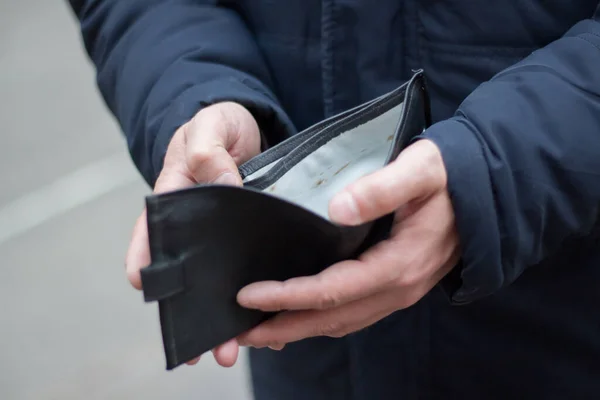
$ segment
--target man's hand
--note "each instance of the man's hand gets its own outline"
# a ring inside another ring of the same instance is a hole
[[[218,103],[202,110],[190,121],[179,129],[173,136],[165,156],[164,165],[154,189],[154,193],[165,192],[192,186],[198,183],[215,183],[242,186],[242,181],[238,171],[238,166],[256,155],[260,152],[260,133],[256,122],[250,113],[242,106],[234,103]],[[145,209],[135,225],[126,258],[126,268],[129,281],[136,289],[141,289],[140,269],[148,265],[150,261],[146,215]],[[237,342],[232,340],[214,349],[213,354],[218,363],[224,366],[232,366],[237,359],[239,348]],[[199,358],[187,363],[192,365],[198,362]]]
[[[329,213],[332,220],[342,224],[355,225],[395,212],[395,220],[391,237],[370,249],[356,260],[344,261],[332,266],[315,276],[295,278],[284,282],[265,281],[248,285],[238,293],[238,302],[244,307],[266,311],[285,311],[237,338],[240,345],[280,349],[287,343],[315,336],[340,337],[364,328],[397,311],[413,305],[432,289],[452,268],[458,259],[459,245],[452,206],[447,190],[446,172],[439,149],[429,140],[421,140],[410,146],[391,164],[379,171],[356,182],[337,195],[330,203]]]

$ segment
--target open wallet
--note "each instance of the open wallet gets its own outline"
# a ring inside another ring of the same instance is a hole
[[[167,193],[151,195],[146,198],[151,264],[141,270],[144,299],[148,302],[158,302],[163,343],[168,371],[194,358],[254,327],[275,314],[242,308],[236,301],[237,292],[249,283],[266,280],[286,280],[294,277],[313,275],[339,261],[354,258],[389,234],[393,220],[393,214],[359,226],[341,226],[328,219],[328,204],[331,198],[349,184],[383,167],[395,159],[404,148],[430,124],[429,102],[425,86],[423,71],[417,71],[410,80],[393,91],[316,124],[269,149],[239,167],[244,184],[240,187],[204,184]]]

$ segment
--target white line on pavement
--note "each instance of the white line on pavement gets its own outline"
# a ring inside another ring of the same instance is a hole
[[[0,244],[33,228],[63,213],[86,203],[126,185],[141,179],[131,162],[127,154],[121,153],[96,161],[81,168],[23,196],[0,208]]]

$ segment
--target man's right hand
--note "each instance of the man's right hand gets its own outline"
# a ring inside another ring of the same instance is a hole
[[[163,168],[156,182],[154,193],[160,193],[189,187],[199,183],[213,183],[242,186],[242,180],[238,172],[238,166],[260,153],[261,139],[258,125],[248,110],[236,103],[224,102],[207,107],[198,112],[194,118],[176,131],[166,152]],[[126,258],[126,270],[129,281],[136,289],[141,290],[140,269],[150,264],[146,211],[144,210],[135,225]],[[235,339],[219,346],[212,351],[217,362],[221,365],[227,367],[234,365],[237,359],[239,347]],[[187,363],[192,365],[198,362],[198,358]]]

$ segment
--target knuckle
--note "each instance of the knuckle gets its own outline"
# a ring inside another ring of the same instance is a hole
[[[274,299],[269,306],[269,311],[274,312],[279,312],[283,311],[287,308],[286,305],[283,300],[279,299]]]
[[[374,206],[373,205],[374,209],[383,211],[389,213],[394,211],[399,208],[400,204],[396,204],[396,199],[393,192],[390,189],[388,185],[381,185],[379,190],[376,194],[372,194]]]
[[[317,336],[325,336],[335,338],[341,337],[345,335],[345,325],[340,322],[336,322],[332,322],[328,322],[317,326]]]
[[[243,106],[233,102],[220,102],[207,107],[198,112],[192,120],[192,125],[196,127],[211,127],[219,130],[223,133],[236,131],[238,127],[237,123],[240,118],[241,110],[245,110]]]
[[[316,305],[318,309],[322,309],[333,308],[339,306],[341,302],[340,301],[340,297],[338,294],[334,293],[327,291],[329,292],[324,292],[319,299]]]
[[[369,216],[374,208],[374,196],[372,196],[372,192],[369,186],[364,185],[359,188],[354,188],[354,190],[351,190],[350,193],[356,205],[359,216],[363,220]]]
[[[278,342],[273,342],[269,343],[268,346],[266,346],[273,350],[278,351],[282,350],[285,346],[285,344]]]
[[[329,337],[334,338],[341,338],[347,335],[349,333],[344,330],[339,330],[341,331],[337,331],[329,335]]]
[[[381,211],[387,212],[391,212],[394,208],[392,199],[387,190],[387,185],[378,183],[375,184],[364,185],[356,189],[351,192],[357,207],[359,215],[363,220],[371,218],[371,216],[381,213]]]
[[[187,137],[189,136],[191,131],[193,131],[193,128],[196,123],[198,116],[196,115],[190,120],[184,124],[175,132],[174,137],[181,136],[183,137],[184,142],[187,141]]]
[[[275,286],[271,295],[268,300],[268,306],[270,311],[276,312],[283,311],[290,308],[290,303],[294,301],[287,294],[293,290],[290,286],[290,281],[284,281],[279,284]]]
[[[244,339],[244,340],[239,342],[240,345],[250,347],[259,348],[263,348],[268,346],[271,342],[268,338],[267,338],[254,335]]]
[[[429,141],[423,141],[422,145],[427,147],[427,151],[421,153],[425,155],[422,157],[421,170],[426,181],[437,187],[444,186],[446,181],[444,160],[443,159],[441,153],[435,144]]]
[[[403,288],[409,288],[414,286],[418,284],[420,280],[420,274],[414,272],[409,270],[408,270],[401,274],[396,277],[396,286]]]
[[[408,251],[397,259],[393,260],[394,263],[400,267],[395,269],[395,274],[393,281],[396,287],[405,288],[410,288],[419,285],[426,274],[428,269],[428,257],[421,252],[413,251]]]
[[[191,171],[197,171],[210,162],[215,155],[207,149],[198,149],[196,150],[192,150],[189,154],[187,159],[187,163],[188,167]]]

